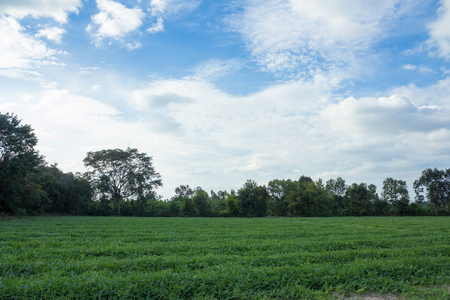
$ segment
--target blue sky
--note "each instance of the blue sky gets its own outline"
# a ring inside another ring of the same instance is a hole
[[[387,177],[406,180],[410,188],[425,167],[448,168],[450,163],[450,0],[432,1],[366,0],[269,1],[135,0],[122,1],[104,0],[1,0],[0,8],[0,111],[14,113],[34,128],[39,140],[39,149],[50,163],[56,162],[65,171],[84,171],[82,161],[87,151],[114,148],[134,147],[153,156],[155,168],[161,173],[164,185],[158,192],[169,199],[178,185],[202,186],[206,191],[238,189],[248,178],[264,184],[273,179],[296,179],[302,175],[325,180],[341,176],[349,183],[358,182],[375,183],[380,193],[382,181]]]

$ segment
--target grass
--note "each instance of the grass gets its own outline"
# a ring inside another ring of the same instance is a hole
[[[450,217],[368,218],[262,218],[246,219],[240,218],[136,218],[114,217],[39,217],[0,221],[0,299],[47,298],[77,298],[220,299],[327,299],[368,295],[393,295],[410,299],[450,299]]]

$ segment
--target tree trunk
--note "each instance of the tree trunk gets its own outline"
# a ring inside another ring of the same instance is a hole
[[[116,201],[117,211],[117,215],[120,215],[121,214],[120,209],[120,197],[116,196]]]

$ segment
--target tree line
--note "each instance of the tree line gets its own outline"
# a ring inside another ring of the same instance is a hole
[[[301,176],[298,180],[274,179],[266,185],[260,185],[252,180],[248,180],[236,191],[213,191],[207,192],[200,187],[192,188],[187,185],[181,185],[175,189],[175,195],[170,199],[164,199],[156,193],[156,189],[162,185],[161,176],[153,167],[152,157],[135,149],[112,149],[89,152],[83,162],[87,169],[85,173],[66,173],[59,169],[57,165],[49,165],[35,149],[37,139],[30,125],[22,125],[16,114],[0,114],[0,214],[13,215],[63,214],[80,215],[112,215],[173,217],[177,216],[208,217],[246,217],[283,216],[319,217],[336,216],[397,216],[420,215],[450,215],[450,170],[426,169],[414,183],[415,201],[410,201],[406,181],[388,177],[384,180],[380,196],[375,185],[363,183],[353,183],[348,185],[341,177],[324,182],[320,179],[316,181],[307,176]]]

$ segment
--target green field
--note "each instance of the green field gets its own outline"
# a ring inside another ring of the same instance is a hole
[[[223,299],[257,299],[272,298],[295,299],[327,299],[374,295],[388,297],[450,299],[450,217],[366,218],[138,218],[116,217],[40,217],[38,218],[0,220],[0,299],[57,298],[78,298]]]

